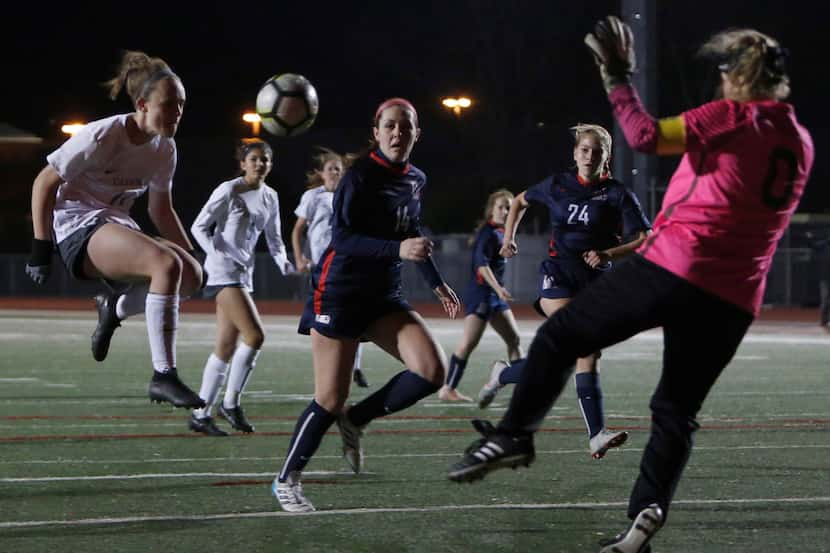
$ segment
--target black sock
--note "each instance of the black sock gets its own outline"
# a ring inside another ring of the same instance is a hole
[[[421,399],[437,391],[438,387],[412,371],[404,370],[394,376],[380,389],[353,406],[347,412],[348,419],[356,426],[364,426],[372,420],[404,409],[414,404]]]
[[[319,446],[323,436],[336,419],[335,415],[329,412],[313,400],[299,417],[289,446],[289,451],[278,477],[280,482],[285,482],[290,472],[302,471]]]

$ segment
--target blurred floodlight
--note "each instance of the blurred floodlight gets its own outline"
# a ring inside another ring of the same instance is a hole
[[[68,123],[61,126],[61,130],[64,134],[73,135],[79,131],[86,125],[83,123]]]
[[[460,116],[462,109],[469,108],[472,104],[472,100],[467,97],[462,97],[454,98],[452,97],[442,98],[441,102],[443,106],[451,110],[456,116]]]

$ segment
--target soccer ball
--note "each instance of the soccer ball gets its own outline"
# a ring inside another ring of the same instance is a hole
[[[319,105],[317,94],[315,88],[306,78],[301,75],[290,73],[284,73],[268,79],[259,91],[256,100],[256,110],[261,118],[262,125],[270,133],[277,136],[292,136],[303,132],[311,127],[318,113]]]

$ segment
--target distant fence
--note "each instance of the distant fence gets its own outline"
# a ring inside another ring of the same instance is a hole
[[[803,237],[812,235],[801,227],[795,228],[781,240],[770,273],[764,302],[769,305],[793,307],[813,307],[819,304],[819,279],[827,264],[822,262],[824,257],[830,256],[830,247],[820,248],[810,247],[811,242]],[[100,283],[73,281],[56,258],[52,277],[45,286],[40,287],[31,282],[24,273],[25,255],[4,254],[0,258],[0,296],[32,297],[36,296],[59,297],[89,297],[101,289]],[[517,302],[530,303],[536,298],[538,281],[538,265],[547,252],[547,238],[543,236],[519,235],[520,253],[507,264],[505,283]],[[257,253],[254,285],[256,298],[303,301],[309,292],[308,278],[303,276],[282,276],[266,253]],[[457,293],[462,294],[470,277],[470,252],[467,244],[468,236],[452,234],[433,237],[437,245],[434,257],[444,277]],[[413,264],[405,262],[403,273],[405,292],[409,299],[416,302],[433,300],[434,296],[421,279]]]

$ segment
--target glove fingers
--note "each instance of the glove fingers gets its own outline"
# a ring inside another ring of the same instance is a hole
[[[597,65],[604,65],[607,61],[604,47],[600,43],[594,35],[589,33],[584,37],[584,42],[591,52]]]
[[[613,32],[607,20],[601,20],[596,23],[594,33],[600,43],[606,46],[613,44]]]

